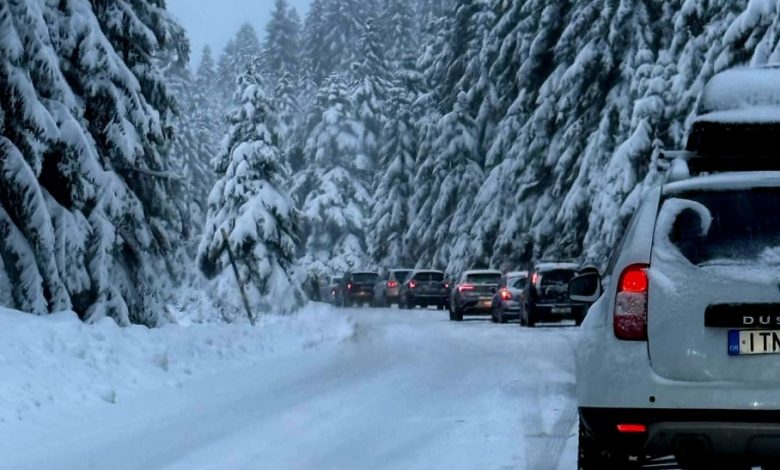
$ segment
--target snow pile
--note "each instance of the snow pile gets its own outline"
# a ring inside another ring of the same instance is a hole
[[[257,327],[251,328],[245,324],[223,325],[216,324],[170,325],[154,329],[139,326],[119,327],[107,317],[93,325],[83,324],[73,312],[58,313],[47,317],[39,317],[0,308],[0,378],[0,423],[22,419],[40,409],[51,407],[66,407],[77,402],[100,402],[115,403],[134,393],[179,385],[186,379],[249,365],[262,358],[290,354],[328,342],[337,342],[353,336],[354,330],[351,322],[327,305],[311,304],[298,314],[285,316],[266,315],[259,318]]]

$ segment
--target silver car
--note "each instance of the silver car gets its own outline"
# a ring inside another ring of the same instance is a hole
[[[664,185],[647,193],[602,279],[596,271],[573,278],[568,291],[576,301],[596,301],[586,316],[577,357],[577,395],[581,420],[579,469],[624,468],[650,457],[673,455],[683,468],[749,468],[753,464],[776,469],[780,463],[780,171],[701,176]]]
[[[505,323],[511,319],[519,319],[521,311],[524,305],[525,291],[528,275],[528,271],[517,271],[515,272],[510,272],[504,275],[493,298],[492,306],[491,319],[494,323]]]
[[[384,273],[380,281],[375,284],[374,289],[374,300],[375,306],[384,307],[388,307],[394,304],[399,304],[400,290],[403,283],[413,271],[412,269],[392,269]]]

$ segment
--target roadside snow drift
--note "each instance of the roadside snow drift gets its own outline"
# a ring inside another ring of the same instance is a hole
[[[269,315],[260,318],[255,329],[245,325],[195,324],[188,326],[171,325],[156,329],[137,326],[119,328],[112,320],[106,318],[93,325],[83,324],[72,311],[40,317],[0,308],[0,424],[24,419],[40,410],[55,407],[69,407],[81,402],[121,402],[125,396],[148,390],[180,386],[183,380],[248,365],[262,358],[291,353],[316,346],[321,343],[340,341],[353,335],[353,327],[347,318],[336,313],[331,307],[320,304],[311,304],[298,314],[285,316]]]

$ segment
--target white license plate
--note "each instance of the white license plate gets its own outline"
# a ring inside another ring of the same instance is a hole
[[[567,314],[571,313],[572,309],[569,307],[561,307],[557,308],[552,308],[551,311],[552,314]]]
[[[728,351],[729,355],[746,355],[769,354],[780,354],[780,331],[776,330],[730,330],[728,336]]]
[[[484,300],[480,302],[480,306],[483,307],[487,308],[492,307],[492,300]]]

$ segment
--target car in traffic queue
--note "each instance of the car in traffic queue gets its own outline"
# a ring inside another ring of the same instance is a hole
[[[400,294],[402,285],[413,271],[412,269],[392,269],[385,272],[381,279],[375,284],[373,296],[374,300],[374,306],[383,307],[388,307],[394,304],[399,304],[400,300]]]
[[[563,262],[541,262],[535,264],[529,272],[529,282],[526,283],[524,301],[519,318],[521,326],[533,327],[540,322],[559,322],[563,320],[574,320],[576,324],[580,325],[586,314],[586,304],[574,301],[568,296],[568,284],[577,274],[580,269],[579,264]]]
[[[780,69],[760,68],[723,71],[706,84],[685,152],[669,153],[668,181],[646,192],[603,274],[592,271],[573,278],[568,292],[575,301],[594,302],[582,326],[576,358],[577,396],[580,419],[578,469],[636,468],[654,457],[672,455],[682,469],[780,469],[780,241],[780,158],[775,148],[780,131]],[[760,101],[774,96],[769,104]]]
[[[503,276],[496,292],[493,297],[492,303],[491,320],[496,323],[505,323],[511,319],[519,319],[520,314],[524,302],[525,290],[528,274],[526,271],[517,271],[508,273]]]
[[[339,289],[339,306],[346,307],[357,305],[367,305],[373,303],[374,286],[379,278],[379,274],[371,271],[346,272],[341,281]]]
[[[445,275],[442,271],[434,270],[414,270],[402,284],[400,292],[399,304],[400,308],[411,309],[418,307],[426,308],[430,306],[434,306],[440,310],[448,309],[448,296],[449,286],[446,280]]]
[[[338,301],[338,292],[340,288],[341,278],[337,276],[332,276],[329,278],[329,282],[327,286],[324,286],[324,291],[322,294],[322,298],[327,299],[327,303],[328,302],[335,305]]]
[[[490,315],[493,307],[493,296],[497,291],[502,278],[502,272],[495,270],[471,270],[463,273],[458,282],[451,290],[449,309],[451,321],[462,321],[465,315]]]

